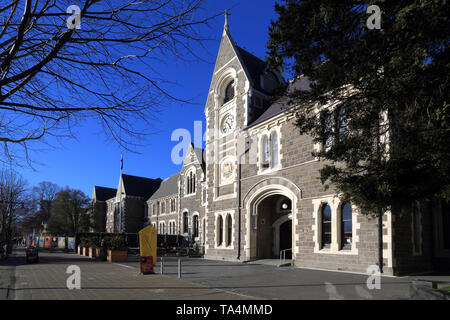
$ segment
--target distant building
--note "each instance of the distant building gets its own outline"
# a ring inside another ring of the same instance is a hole
[[[117,192],[117,189],[110,188],[98,186],[94,186],[94,190],[92,198],[92,204],[89,213],[91,225],[91,232],[104,232],[106,227],[106,218],[107,206],[106,201],[111,198],[115,196]]]
[[[117,190],[114,197],[106,201],[106,232],[119,233],[125,232],[128,233],[136,233],[142,229],[146,215],[146,201],[159,187],[162,181],[160,178],[154,179],[121,174]]]

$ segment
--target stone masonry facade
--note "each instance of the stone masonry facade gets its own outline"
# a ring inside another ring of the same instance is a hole
[[[146,202],[144,223],[153,225],[161,233],[189,236],[202,247],[205,258],[244,262],[259,259],[279,259],[284,253],[294,266],[361,272],[367,272],[368,268],[379,264],[381,249],[384,274],[400,274],[432,269],[437,264],[449,266],[450,246],[448,238],[449,207],[439,201],[433,204],[418,204],[413,208],[395,208],[383,214],[381,227],[382,241],[379,236],[380,226],[378,219],[364,214],[354,205],[342,201],[333,186],[326,189],[319,179],[319,171],[326,163],[312,156],[312,152],[323,146],[314,143],[311,137],[299,134],[295,124],[295,113],[280,102],[271,103],[271,92],[284,78],[281,71],[268,69],[264,62],[236,45],[231,37],[228,25],[225,25],[205,107],[206,133],[206,147],[202,150],[191,143],[180,172],[162,182],[159,188]],[[301,87],[308,83],[304,78],[292,83]],[[109,199],[105,206],[112,208],[115,204]],[[113,227],[112,219],[107,219],[107,228]]]

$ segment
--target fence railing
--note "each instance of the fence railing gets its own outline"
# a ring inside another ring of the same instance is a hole
[[[292,251],[292,248],[288,248],[290,249],[285,249],[280,251],[280,265],[282,265],[286,263],[286,252]]]

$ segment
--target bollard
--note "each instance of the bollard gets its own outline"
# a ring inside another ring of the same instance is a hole
[[[161,258],[161,274],[165,273],[164,272],[164,260],[162,256]]]
[[[180,280],[181,276],[181,269],[182,271],[181,267],[181,264],[182,260],[180,259],[178,259],[178,277]]]

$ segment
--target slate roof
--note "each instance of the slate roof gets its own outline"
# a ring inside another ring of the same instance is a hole
[[[236,45],[236,48],[240,57],[241,57],[242,62],[247,70],[251,79],[254,88],[260,91],[265,92],[265,91],[261,86],[261,82],[260,78],[264,73],[267,67],[267,63],[262,60],[244,49]]]
[[[147,199],[158,189],[162,181],[160,178],[154,179],[129,175],[125,174],[122,174],[122,179],[124,188],[126,195],[141,197]]]
[[[115,197],[117,192],[117,189],[105,187],[98,186],[94,186],[95,194],[97,202],[98,201],[105,201],[107,200]]]
[[[180,174],[181,173],[177,173],[173,175],[162,181],[159,187],[148,200],[153,200],[166,197],[171,195],[178,194],[178,182]]]
[[[282,97],[274,103],[267,108],[262,114],[247,126],[247,128],[254,126],[263,122],[291,108],[293,106],[288,104],[290,98],[286,97]],[[287,92],[291,92],[294,90],[308,90],[310,86],[310,81],[305,77],[302,76],[291,82],[288,87]]]
[[[205,149],[200,148],[196,147],[195,148],[192,142],[191,144],[194,149],[194,153],[195,153],[203,171],[204,172],[205,172],[206,164],[205,153]]]

